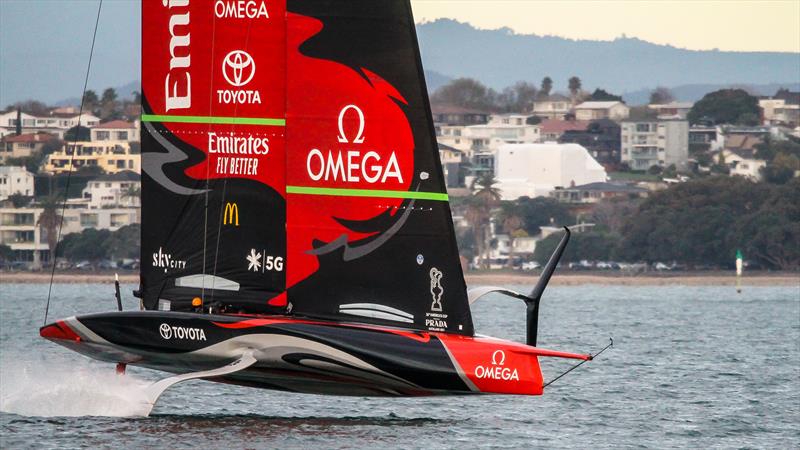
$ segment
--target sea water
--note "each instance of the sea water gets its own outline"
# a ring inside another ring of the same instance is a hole
[[[613,335],[614,347],[548,387],[542,397],[485,396],[396,399],[300,395],[196,381],[179,384],[168,390],[148,417],[142,405],[144,387],[164,374],[129,366],[127,376],[116,376],[113,365],[92,361],[39,337],[48,286],[1,284],[0,296],[0,448],[406,448],[608,448],[641,447],[800,448],[800,287],[747,287],[738,295],[733,286],[683,287],[630,287],[592,286],[548,288],[543,301],[540,322],[540,347],[588,353],[602,348]],[[525,339],[524,304],[508,298],[485,298],[473,305],[473,317],[478,333],[516,340]],[[51,302],[50,320],[72,315],[115,309],[112,284],[55,285]],[[542,366],[547,381],[569,368],[573,361],[545,359]],[[125,286],[125,309],[135,309],[137,304]],[[530,286],[513,286],[526,291]]]

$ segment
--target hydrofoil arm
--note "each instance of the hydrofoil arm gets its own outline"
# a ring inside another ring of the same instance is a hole
[[[148,387],[145,392],[146,402],[149,406],[148,414],[164,391],[173,385],[183,381],[194,379],[215,377],[230,374],[247,368],[254,364],[257,360],[253,355],[252,351],[247,351],[238,359],[225,366],[215,369],[178,375],[159,380]]]

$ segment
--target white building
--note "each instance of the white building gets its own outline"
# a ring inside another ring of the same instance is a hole
[[[45,132],[53,134],[63,139],[65,132],[71,128],[79,124],[85,127],[91,127],[99,124],[99,118],[91,114],[85,113],[79,116],[77,113],[54,113],[44,116],[36,116],[22,112],[21,114],[22,126],[22,134]],[[10,134],[15,133],[17,122],[17,110],[11,110],[4,113],[0,113],[0,137]]]
[[[567,114],[571,112],[573,105],[572,100],[567,96],[560,94],[553,94],[545,98],[534,100],[532,113],[538,117],[550,119],[563,120]]]
[[[678,120],[660,121],[647,120],[649,121],[623,121],[621,125],[621,162],[626,163],[634,170],[646,170],[653,166],[668,167],[674,164],[678,170],[686,170],[688,161],[688,138],[689,129],[688,122]]]
[[[499,114],[490,116],[488,123],[484,124],[464,126],[441,125],[440,134],[437,138],[438,142],[462,151],[470,158],[477,152],[495,150],[502,145],[512,143],[531,143],[540,142],[541,138],[540,126],[526,123],[530,115],[514,114]]]
[[[34,196],[34,175],[27,171],[26,168],[17,166],[0,166],[0,201],[8,199],[11,195],[18,194],[26,196]]]
[[[759,99],[759,106],[762,111],[763,125],[780,125],[797,126],[800,122],[800,93],[785,92],[779,96],[768,98]]]
[[[91,128],[90,133],[90,141],[139,141],[140,137],[139,120],[133,123],[121,120],[115,120],[109,122],[101,123]]]
[[[140,176],[136,173],[132,171],[124,171],[114,174],[103,176],[88,182],[86,187],[82,192],[82,197],[88,201],[88,205],[90,209],[97,209],[117,206],[134,207],[140,207],[140,195],[141,185]]]
[[[686,119],[689,112],[695,103],[691,102],[676,102],[674,101],[666,104],[652,104],[648,105],[648,108],[656,111],[658,119],[666,120],[671,119]]]
[[[39,269],[50,260],[50,253],[47,240],[47,231],[39,225],[39,217],[44,210],[37,207],[27,208],[0,208],[0,244],[8,245],[15,253],[15,260],[29,263],[31,269]],[[68,202],[68,206],[64,213],[62,237],[67,234],[79,232],[87,228],[105,229],[115,231],[124,226],[140,222],[140,208],[114,208],[95,210],[89,210],[85,208],[85,203]]]
[[[729,167],[731,176],[741,176],[759,182],[762,178],[761,169],[767,165],[767,161],[759,159],[755,157],[755,151],[751,150],[740,150],[724,149],[715,155],[717,163],[723,163]]]
[[[589,121],[603,119],[620,120],[628,118],[630,110],[628,106],[619,101],[587,101],[575,106],[575,119],[580,120]]]
[[[577,144],[543,143],[545,144],[506,144],[498,149],[495,162],[495,172],[498,182],[497,186],[504,200],[513,200],[523,196],[548,196],[554,189],[607,181],[605,169],[589,153],[585,148]]]

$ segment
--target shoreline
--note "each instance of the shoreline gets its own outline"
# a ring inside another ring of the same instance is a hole
[[[610,272],[598,272],[594,273],[580,272],[555,273],[549,285],[560,286],[599,285],[634,286],[684,285],[696,286],[717,285],[735,285],[736,279],[734,272],[689,272],[626,274]],[[467,285],[534,285],[538,278],[538,272],[524,273],[499,272],[495,273],[467,272],[465,278]],[[791,286],[800,287],[800,272],[751,272],[744,275],[741,280],[742,286]],[[101,283],[112,283],[114,279],[114,272],[91,273],[75,272],[55,273],[54,284]],[[49,284],[51,274],[43,272],[0,272],[0,284]],[[119,275],[120,282],[124,284],[138,284],[139,274],[127,272]]]

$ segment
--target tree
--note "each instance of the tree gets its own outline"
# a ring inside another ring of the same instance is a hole
[[[622,233],[625,223],[631,216],[635,214],[641,202],[639,198],[634,199],[630,199],[615,197],[597,203],[591,213],[590,220],[596,224],[596,229],[618,235]]]
[[[695,103],[687,115],[689,122],[694,124],[709,120],[716,124],[733,124],[756,125],[760,112],[757,98],[740,89],[722,89],[705,95],[702,99]]]
[[[100,101],[96,93],[92,90],[86,90],[83,96],[83,109],[86,111],[90,111],[94,109],[100,102]]]
[[[741,177],[712,176],[707,178],[677,184],[665,190],[653,193],[626,222],[622,234],[625,239],[620,249],[623,256],[628,260],[665,261],[679,261],[690,265],[703,264],[729,265],[733,260],[732,254],[751,237],[739,233],[738,221],[756,212],[771,194],[774,186],[762,183],[755,183]]]
[[[550,95],[553,86],[553,82],[551,78],[549,76],[545,76],[542,80],[541,82],[541,86],[540,90],[541,94],[542,97],[546,97]]]
[[[470,224],[479,259],[479,266],[485,267],[485,256],[486,251],[489,247],[489,227],[492,209],[498,204],[501,198],[499,190],[493,186],[497,183],[492,173],[486,173],[473,181],[471,188],[473,193],[467,201],[467,206],[465,217]]]
[[[58,229],[61,225],[62,217],[58,212],[60,204],[57,196],[51,196],[44,199],[41,203],[43,210],[39,217],[37,224],[45,234],[51,258],[54,262],[56,255],[56,247],[58,243]]]
[[[590,96],[589,100],[594,101],[622,101],[622,97],[611,94],[603,89],[597,88]]]
[[[616,253],[621,241],[620,235],[598,232],[588,232],[586,233],[573,233],[562,257],[562,261],[569,262],[584,260],[597,261],[606,261],[616,259]],[[564,233],[554,233],[537,243],[533,257],[536,261],[543,265],[548,261],[562,237]]]
[[[658,87],[650,93],[650,97],[649,104],[666,104],[674,101],[674,97],[672,93],[668,88],[664,87]]]
[[[509,249],[508,266],[510,269],[513,265],[514,253],[514,245],[516,238],[528,236],[523,227],[523,220],[519,213],[518,205],[514,202],[510,202],[506,201],[501,203],[500,209],[496,219],[502,226],[503,231],[509,236]]]
[[[24,195],[19,192],[10,195],[8,198],[11,202],[14,208],[21,208],[29,203],[29,197]]]
[[[564,225],[574,223],[574,218],[565,205],[552,198],[540,197],[532,198],[525,196],[518,198],[515,202],[523,223],[523,226],[528,235],[534,236],[541,232],[540,226],[551,225]]]
[[[118,97],[116,91],[112,88],[108,88],[103,91],[101,102],[104,105],[116,102],[116,101]]]
[[[13,109],[19,110],[33,115],[41,116],[45,116],[49,114],[49,109],[47,105],[39,101],[33,100],[26,100],[24,101],[18,102],[13,105]]]
[[[576,98],[579,93],[580,93],[582,85],[580,78],[576,76],[572,76],[568,81],[568,87],[571,94],[573,98]]]
[[[494,108],[494,99],[496,93],[478,81],[470,78],[458,78],[439,88],[432,94],[431,99],[433,103],[445,104],[483,110],[490,110]]]
[[[139,186],[131,185],[122,192],[120,196],[121,199],[130,198],[128,199],[141,198],[141,189]]]
[[[11,247],[5,244],[0,244],[0,261],[7,262],[13,261],[15,258],[15,253]]]
[[[784,270],[797,270],[800,266],[800,179],[795,179],[785,185],[771,187],[769,196],[757,210],[741,218],[738,222],[737,244],[743,247],[746,257],[759,262],[768,267],[772,267]]]
[[[135,258],[139,256],[140,252],[140,241],[141,229],[139,224],[131,224],[123,227],[111,233],[103,244],[110,259],[115,260],[125,258]]]
[[[108,247],[107,242],[111,234],[110,230],[104,229],[87,228],[79,233],[73,233],[66,235],[59,246],[64,256],[73,261],[77,261],[88,260],[94,262],[108,258]]]
[[[512,112],[523,112],[530,111],[537,94],[537,89],[533,84],[523,81],[519,81],[512,86],[505,88],[501,94],[497,98],[497,107],[503,111]]]
[[[785,184],[795,177],[795,173],[800,169],[800,159],[796,155],[781,152],[777,154],[769,164],[761,169],[761,173],[765,181],[777,184]]]
[[[90,129],[84,126],[77,125],[67,130],[64,134],[64,141],[70,142],[83,141],[90,141]]]

